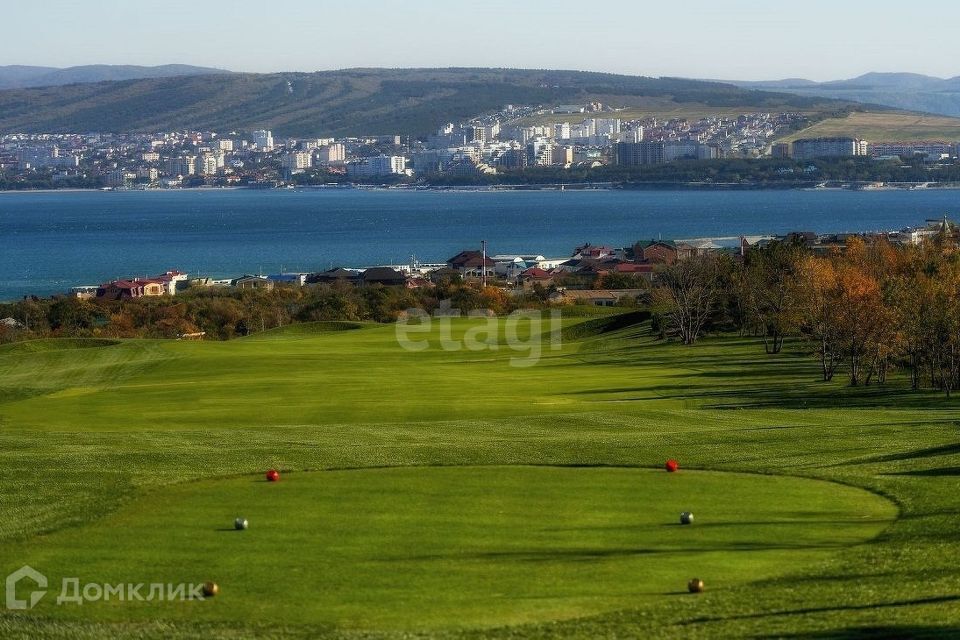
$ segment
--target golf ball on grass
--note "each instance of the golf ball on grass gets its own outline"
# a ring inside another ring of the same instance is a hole
[[[702,579],[694,578],[688,581],[688,591],[691,593],[699,593],[703,592],[705,587]]]
[[[279,472],[275,469],[270,469],[266,474],[266,480],[269,482],[277,482],[280,478]]]
[[[246,530],[248,527],[248,521],[244,518],[236,518],[234,525],[236,530]]]
[[[217,583],[210,581],[203,583],[203,589],[202,589],[204,597],[214,597],[219,594],[219,586]]]
[[[666,471],[672,473],[677,471],[679,467],[678,461],[671,459],[666,461],[665,466]]]
[[[692,513],[688,512],[682,512],[680,515],[680,523],[683,525],[689,525],[693,523],[694,517]]]

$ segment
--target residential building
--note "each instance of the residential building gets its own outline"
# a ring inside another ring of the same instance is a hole
[[[197,174],[197,160],[196,156],[188,155],[187,156],[170,158],[167,164],[167,174],[173,176],[189,176]]]
[[[402,175],[406,173],[406,158],[399,156],[390,156],[383,155],[379,156],[361,158],[347,163],[347,171],[349,176],[354,177],[377,177],[395,175]]]
[[[319,163],[327,165],[339,165],[344,163],[346,159],[346,147],[341,143],[331,143],[327,145],[319,147],[317,154]]]
[[[81,159],[77,156],[72,154],[63,155],[57,146],[50,146],[48,147],[28,147],[19,149],[17,153],[17,162],[20,169],[52,167],[78,167]]]
[[[564,166],[572,164],[574,161],[574,148],[571,146],[555,146],[552,150],[551,162],[553,165]]]
[[[791,148],[790,143],[784,142],[772,144],[771,151],[771,155],[773,158],[784,159],[790,158],[791,154]]]
[[[406,283],[406,276],[402,273],[390,267],[375,267],[364,270],[360,278],[361,285],[370,285],[377,284],[385,286],[404,286]]]
[[[196,169],[199,174],[205,176],[209,176],[216,175],[219,169],[217,157],[211,153],[206,153],[201,155],[197,163]]]
[[[274,141],[272,132],[268,130],[259,130],[252,133],[254,146],[263,151],[272,151],[274,148]]]
[[[270,291],[274,289],[275,285],[274,281],[270,280],[264,276],[248,274],[230,281],[230,285],[239,289],[263,289]]]
[[[494,276],[495,272],[496,264],[492,258],[488,256],[484,260],[484,255],[482,251],[474,250],[466,250],[447,260],[447,267],[456,272],[463,277],[479,277],[483,275]]]
[[[623,166],[639,166],[646,165],[661,164],[665,162],[665,146],[663,142],[654,142],[622,142],[617,144],[615,150],[616,164]]]
[[[870,144],[870,156],[875,157],[903,157],[924,156],[927,160],[936,161],[956,155],[957,150],[953,144],[945,142],[879,142]]]
[[[301,172],[312,167],[312,153],[305,151],[297,151],[286,154],[283,158],[282,163],[283,169],[290,173]]]
[[[141,167],[137,169],[137,179],[145,179],[152,183],[157,181],[159,178],[159,172],[156,168],[152,167]]]
[[[792,157],[798,160],[810,160],[818,158],[866,156],[868,151],[868,143],[860,139],[844,137],[798,139],[794,141],[792,147]]]

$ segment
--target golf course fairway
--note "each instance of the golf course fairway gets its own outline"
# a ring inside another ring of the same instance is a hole
[[[222,587],[219,597],[202,602],[100,602],[58,607],[51,601],[39,613],[107,620],[157,617],[254,622],[273,616],[290,623],[391,630],[514,624],[584,616],[629,607],[641,600],[671,596],[691,598],[682,588],[685,580],[696,575],[718,590],[799,570],[877,535],[897,514],[893,504],[861,489],[820,481],[784,477],[691,471],[673,474],[647,469],[531,467],[425,467],[294,473],[275,484],[248,477],[191,483],[148,495],[89,528],[53,535],[20,551],[30,564],[47,567],[48,576],[96,576],[105,582],[192,583],[214,580]],[[682,509],[697,514],[696,524],[682,527],[677,518]],[[250,530],[236,532],[231,524],[237,515],[250,520]]]
[[[628,316],[565,317],[560,348],[544,344],[537,360],[518,366],[502,332],[480,350],[442,348],[490,320],[461,318],[417,336],[429,349],[405,350],[391,325],[331,323],[296,326],[227,342],[140,340],[49,340],[0,346],[0,578],[28,566],[45,577],[48,586],[32,609],[0,611],[0,639],[236,640],[255,637],[337,640],[543,640],[547,638],[960,638],[960,511],[960,399],[912,389],[903,372],[868,387],[821,381],[819,363],[803,343],[789,341],[781,354],[767,355],[759,338],[711,336],[690,347],[660,340],[647,321]],[[207,600],[117,598],[116,586],[144,584],[194,585],[216,581],[219,595]],[[58,603],[65,581],[114,587],[113,597]],[[28,578],[14,587],[21,601],[38,592]],[[691,578],[704,580],[704,593],[686,592]],[[679,525],[681,511],[695,514],[693,525]],[[279,469],[280,482],[265,482],[267,469]],[[680,462],[677,474],[663,470],[668,459]],[[234,531],[236,518],[248,519],[249,530]]]

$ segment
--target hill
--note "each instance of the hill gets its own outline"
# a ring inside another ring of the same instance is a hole
[[[227,74],[232,72],[221,69],[175,64],[156,66],[113,65],[89,65],[64,68],[14,65],[8,66],[0,66],[0,89],[58,86],[80,83],[86,83],[197,75]]]
[[[748,89],[759,89],[793,93],[806,96],[815,96],[881,105],[902,109],[949,116],[960,116],[960,76],[946,79],[910,73],[868,73],[855,78],[819,83],[801,79],[793,79],[770,81],[730,81],[734,85]]]
[[[801,138],[845,136],[861,138],[871,142],[960,141],[960,118],[899,112],[886,112],[856,111],[839,117],[826,119],[816,122],[812,126],[792,134],[784,139],[790,141]]]
[[[144,132],[189,129],[224,131],[271,128],[276,134],[298,136],[394,133],[424,134],[449,121],[467,118],[511,104],[555,104],[596,100],[619,106],[641,106],[652,101],[673,105],[690,105],[739,110],[811,110],[824,106],[835,109],[843,104],[807,97],[737,87],[724,83],[558,70],[454,69],[356,69],[310,73],[242,74],[173,77],[0,91],[0,132]]]

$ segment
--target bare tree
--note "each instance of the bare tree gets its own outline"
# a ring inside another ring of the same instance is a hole
[[[718,257],[713,255],[705,255],[691,258],[662,268],[657,275],[658,286],[653,293],[654,310],[661,316],[669,333],[679,336],[684,344],[692,344],[696,342],[709,318],[714,311],[722,290],[721,270]]]

